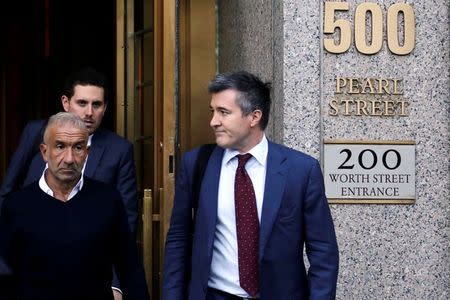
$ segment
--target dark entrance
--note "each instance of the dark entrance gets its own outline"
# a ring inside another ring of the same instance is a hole
[[[61,110],[60,95],[64,79],[69,73],[84,66],[91,66],[106,74],[111,87],[108,109],[102,125],[114,131],[115,109],[115,2],[92,1],[82,0],[76,1],[35,0],[26,2],[18,1],[6,1],[0,10],[0,34],[2,41],[0,48],[0,180],[2,180],[11,156],[16,148],[23,128],[28,120],[45,118]]]

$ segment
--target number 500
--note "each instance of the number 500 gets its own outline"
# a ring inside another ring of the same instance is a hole
[[[354,40],[356,49],[363,54],[375,54],[381,50],[383,39],[383,20],[381,7],[377,3],[365,2],[360,4],[356,7],[354,19]],[[387,13],[387,44],[390,51],[395,54],[400,55],[405,55],[411,53],[415,45],[415,17],[413,9],[410,4],[404,3],[396,3],[389,7]],[[326,1],[324,8],[324,34],[333,34],[338,28],[340,32],[339,44],[336,44],[333,37],[329,38],[324,38],[324,47],[328,52],[337,54],[345,52],[350,48],[351,42],[351,25],[349,21],[344,19],[335,19],[335,11],[349,11],[349,2],[332,2]],[[399,15],[403,13],[403,45],[401,45],[398,36]],[[366,16],[369,12],[371,16],[371,30],[367,31],[372,35],[367,39],[370,43],[366,42]]]

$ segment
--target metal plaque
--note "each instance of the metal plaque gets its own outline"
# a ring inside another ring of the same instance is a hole
[[[415,143],[411,141],[361,141],[327,140],[324,144],[324,176],[326,195],[330,203],[341,203],[364,204],[370,203],[381,204],[413,204],[415,200]]]

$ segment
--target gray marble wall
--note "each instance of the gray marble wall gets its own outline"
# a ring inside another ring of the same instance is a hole
[[[218,7],[218,50],[219,62],[218,67],[220,72],[224,72],[244,70],[250,71],[259,76],[265,81],[270,81],[272,85],[273,98],[272,113],[268,127],[268,134],[279,141],[283,139],[283,120],[284,116],[283,87],[282,77],[283,73],[283,36],[278,34],[282,30],[282,2],[272,3],[272,1],[250,1],[228,0],[226,1],[217,1]]]
[[[323,1],[284,0],[238,1],[219,1],[219,71],[247,69],[273,82],[274,102],[269,136],[278,141],[322,160],[323,139],[373,140],[414,140],[416,145],[416,203],[412,205],[351,205],[331,204],[341,255],[337,299],[450,299],[450,247],[449,96],[450,82],[449,71],[449,2],[444,0],[426,1],[408,1],[414,9],[416,24],[416,43],[413,52],[404,56],[393,55],[387,48],[385,39],[380,53],[365,56],[356,50],[353,41],[349,50],[342,54],[330,54],[322,49]],[[334,96],[336,76],[403,78],[404,98],[410,102],[409,117],[349,116],[330,116],[328,103]],[[352,0],[348,13],[340,13],[336,16],[352,21],[355,8],[361,1]],[[378,0],[385,21],[387,8],[398,1]]]

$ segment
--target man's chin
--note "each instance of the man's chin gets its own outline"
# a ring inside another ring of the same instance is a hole
[[[79,179],[81,176],[81,172],[74,171],[72,172],[66,171],[64,172],[60,172],[59,174],[59,178],[61,182],[69,183],[75,181],[79,180]]]
[[[223,138],[217,137],[216,137],[215,141],[217,145],[221,147],[222,148],[230,148],[230,142],[227,140]]]
[[[93,134],[97,128],[93,123],[86,123],[85,121],[85,124],[87,128],[89,135]]]
[[[62,185],[67,187],[74,188],[80,179],[80,177],[72,177],[70,178],[59,178],[61,179],[60,181]]]

